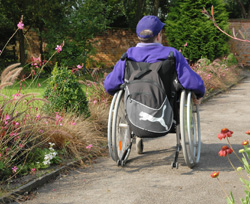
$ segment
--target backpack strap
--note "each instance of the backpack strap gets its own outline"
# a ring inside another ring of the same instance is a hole
[[[123,61],[127,59],[127,53],[126,52],[122,54],[121,59]]]

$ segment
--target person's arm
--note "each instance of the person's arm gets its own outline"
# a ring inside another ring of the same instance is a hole
[[[183,87],[184,88],[188,90],[190,90],[194,92],[198,99],[203,97],[205,93],[205,88],[204,83],[200,76],[190,68],[187,61],[180,52],[177,51],[176,54],[176,68],[179,81]],[[198,100],[197,103],[199,102]]]
[[[104,81],[104,87],[108,94],[113,95],[120,89],[120,85],[124,83],[124,75],[125,65],[125,61],[119,60],[114,67],[113,71],[108,74]]]

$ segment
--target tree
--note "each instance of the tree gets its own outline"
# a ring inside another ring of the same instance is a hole
[[[23,14],[24,18],[24,22],[26,30],[25,31],[21,30],[18,31],[17,39],[19,42],[19,50],[20,60],[23,66],[26,62],[25,48],[25,35],[30,29],[34,29],[38,34],[41,42],[40,49],[41,54],[42,52],[42,47],[41,47],[43,40],[42,33],[45,29],[45,22],[52,22],[56,25],[63,17],[69,13],[72,8],[73,4],[76,0],[35,0],[37,1],[29,0],[25,0],[21,1],[17,0],[0,0],[0,4],[6,18],[11,21],[13,32],[17,28],[16,26],[20,20],[20,18]],[[7,24],[2,21],[5,26]]]
[[[226,8],[229,13],[229,18],[241,18],[250,19],[250,1],[248,0],[224,0],[225,4],[226,4]]]
[[[181,50],[184,56],[189,59],[190,62],[194,62],[198,60],[203,57],[213,60],[224,55],[228,53],[229,49],[227,43],[228,37],[221,33],[213,24],[213,22],[207,22],[206,16],[201,13],[203,7],[207,8],[211,8],[212,4],[216,8],[215,13],[217,23],[223,30],[227,30],[228,26],[227,19],[228,21],[228,15],[226,11],[222,0],[199,0],[195,1],[189,0],[179,1],[181,0],[176,0],[174,6],[170,10],[169,14],[166,21],[166,34],[169,45],[176,48]],[[183,46],[186,44],[187,42],[187,46]]]
[[[21,1],[15,0],[0,0],[1,9],[3,10],[4,19],[10,19],[12,31],[11,34],[16,29],[16,25],[20,20],[20,15],[24,16],[25,31],[20,30],[18,34],[18,39],[20,46],[20,60],[24,66],[26,62],[25,47],[25,35],[29,30],[33,30],[38,34],[40,42],[40,52],[42,56],[42,59],[48,59],[55,50],[56,45],[60,45],[65,40],[65,45],[63,51],[55,59],[60,63],[72,67],[84,62],[86,60],[87,54],[93,51],[92,46],[89,40],[97,33],[105,29],[110,22],[107,18],[111,11],[109,6],[104,1],[92,0],[26,0]],[[7,25],[2,21],[0,20],[0,25]],[[47,43],[44,54],[44,43]]]
[[[77,7],[73,7],[73,11],[61,18],[59,22],[51,22],[53,21],[46,22],[46,30],[43,34],[48,44],[47,47],[48,52],[47,55],[50,56],[54,50],[55,45],[65,41],[65,45],[62,52],[56,56],[55,60],[61,65],[65,65],[69,67],[75,67],[79,64],[85,63],[86,59],[88,55],[94,52],[91,39],[96,35],[107,28],[107,24],[110,22],[107,17],[111,11],[109,7],[104,3],[103,3],[98,0],[78,0],[76,3]]]
[[[107,0],[107,4],[111,7],[114,13],[113,14],[111,18],[112,18],[113,22],[110,26],[119,27],[124,27],[135,28],[139,20],[145,15],[153,15],[157,16],[163,21],[164,21],[166,17],[170,7],[171,3],[175,1],[175,0],[168,1],[164,0]]]

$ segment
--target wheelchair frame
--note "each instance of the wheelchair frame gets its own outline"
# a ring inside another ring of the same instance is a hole
[[[177,140],[175,157],[173,162],[171,164],[171,168],[179,168],[178,160],[179,152],[182,150],[184,157],[185,163],[189,168],[193,168],[198,163],[200,158],[201,142],[200,123],[199,110],[198,105],[193,105],[192,95],[192,91],[182,90],[180,95],[179,106],[179,122],[176,123],[175,131]],[[131,151],[132,144],[135,136],[130,130],[130,128],[126,119],[126,116],[124,104],[124,90],[119,90],[114,96],[110,106],[108,122],[108,131],[107,137],[108,141],[109,153],[112,159],[119,165],[123,166],[125,165]]]

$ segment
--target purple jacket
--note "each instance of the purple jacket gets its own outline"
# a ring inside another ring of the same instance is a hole
[[[184,88],[190,90],[194,91],[194,92],[198,98],[203,97],[205,93],[205,87],[203,81],[200,76],[191,69],[186,60],[181,53],[174,48],[170,47],[166,47],[159,43],[138,43],[136,47],[132,47],[127,50],[127,57],[132,60],[138,62],[142,62],[153,63],[167,59],[170,52],[172,50],[176,59],[176,69],[179,81]],[[113,72],[109,73],[105,79],[104,84],[105,89],[109,94],[114,95],[117,90],[119,90],[120,85],[124,83],[125,61],[119,60],[114,67]]]

